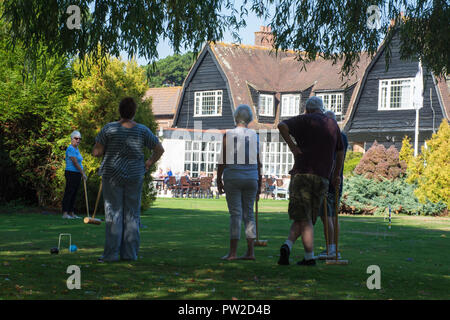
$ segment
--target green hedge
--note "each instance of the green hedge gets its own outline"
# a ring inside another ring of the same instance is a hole
[[[347,177],[347,176],[352,175],[354,170],[359,163],[363,155],[363,153],[359,152],[347,151],[345,160],[344,164],[344,168],[343,175]]]
[[[402,178],[392,180],[384,179],[380,181],[366,178],[360,175],[356,175],[348,177],[344,181],[343,195],[341,202],[341,212],[353,214],[361,214],[382,215],[386,209],[390,206],[392,212],[397,213],[415,215],[440,215],[446,212],[446,205],[440,201],[436,204],[429,202],[424,204],[420,203],[414,193],[414,185],[409,184]]]

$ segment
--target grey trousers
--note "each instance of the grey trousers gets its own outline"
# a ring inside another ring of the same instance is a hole
[[[230,216],[230,239],[240,239],[241,225],[242,219],[244,222],[246,238],[248,239],[252,239],[256,238],[256,228],[253,207],[258,187],[258,183],[257,180],[244,179],[236,180],[228,180],[224,181],[224,190],[226,194],[226,198]]]
[[[106,227],[104,252],[103,257],[104,261],[133,260],[137,260],[140,243],[140,214],[141,198],[143,179],[138,180],[121,184],[113,184],[106,179],[103,182],[103,193],[105,208],[105,223]]]

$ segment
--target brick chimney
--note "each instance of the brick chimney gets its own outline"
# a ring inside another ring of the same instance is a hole
[[[257,46],[261,46],[265,47],[272,48],[274,41],[273,32],[272,34],[271,27],[269,26],[262,26],[261,25],[260,30],[261,31],[255,32],[255,45]]]

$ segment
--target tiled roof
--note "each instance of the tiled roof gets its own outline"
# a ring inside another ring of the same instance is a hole
[[[446,79],[445,77],[439,77],[441,78],[436,78],[437,84],[437,85],[441,99],[442,102],[444,106],[444,110],[446,114],[446,118],[450,120],[450,79]]]
[[[306,69],[302,69],[303,63],[297,59],[297,53],[291,50],[276,52],[266,47],[220,43],[211,43],[210,47],[228,80],[235,108],[240,104],[247,104],[254,108],[249,89],[248,84],[259,91],[265,91],[282,93],[287,92],[300,92],[312,87],[311,94],[315,91],[324,90],[342,90],[360,81],[370,61],[368,54],[362,54],[353,74],[341,79],[340,70],[344,61],[339,61],[335,64],[331,61],[319,57],[306,65]],[[354,96],[358,90],[354,90]],[[355,101],[353,96],[351,102]],[[351,105],[347,108],[351,110]]]
[[[152,88],[148,89],[144,96],[144,100],[150,97],[152,98],[152,106],[153,114],[157,116],[158,115],[174,115],[176,110],[177,105],[179,96],[181,92],[182,88],[181,86],[172,87]]]

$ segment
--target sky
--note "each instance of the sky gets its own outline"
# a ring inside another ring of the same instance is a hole
[[[239,34],[240,34],[242,44],[253,45],[254,43],[254,32],[258,32],[261,26],[268,25],[270,21],[266,21],[261,18],[259,18],[249,9],[248,16],[246,19],[246,28],[240,30]],[[157,48],[159,57],[158,56],[158,60],[162,59],[166,57],[174,54],[174,50],[170,46],[167,41],[161,41]],[[231,33],[225,33],[224,37],[221,41],[228,43],[234,42]],[[147,65],[149,61],[146,59],[138,56],[137,60],[139,65]],[[127,59],[127,53],[122,53],[121,55],[123,59]],[[181,53],[185,53],[186,50],[181,49],[180,47]]]
[[[264,20],[263,18],[258,18],[254,12],[247,7],[248,11],[248,17],[246,18],[246,22],[247,26],[240,30],[241,44],[254,45],[254,33],[260,30],[260,26],[265,26],[269,25],[270,21],[270,16],[268,20]],[[157,60],[159,60],[174,54],[174,50],[170,46],[167,41],[163,41],[162,38],[157,48],[159,56]],[[231,32],[224,34],[224,38],[219,40],[228,43],[234,42],[232,37]],[[137,57],[137,60],[140,65],[147,65],[150,61],[142,57]],[[127,60],[128,56],[126,52],[122,52],[121,56],[123,60]],[[235,0],[235,7],[239,7],[242,3],[241,0]],[[180,53],[182,54],[187,51],[180,47]],[[275,8],[273,8],[270,10],[273,15]],[[386,16],[386,13],[382,13],[383,16]],[[382,23],[387,23],[386,21],[382,21]]]

